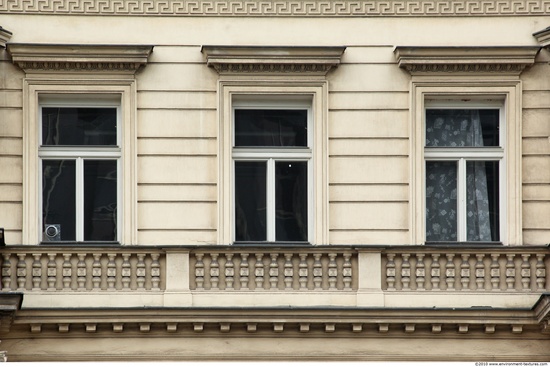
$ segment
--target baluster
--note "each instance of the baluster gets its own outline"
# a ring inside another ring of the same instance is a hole
[[[219,289],[219,284],[220,266],[218,260],[219,253],[214,253],[212,254],[211,254],[210,275],[211,289]]]
[[[72,275],[72,269],[71,258],[72,254],[68,253],[64,253],[63,255],[64,259],[62,266],[63,288],[64,289],[66,290],[71,289]]]
[[[264,269],[263,258],[264,254],[262,253],[258,253],[254,256],[256,256],[255,271],[255,277],[256,289],[263,289],[264,277],[265,270]]]
[[[157,253],[152,253],[151,256],[152,261],[151,266],[151,278],[152,290],[159,291],[160,289],[160,264],[159,259],[160,255]]]
[[[205,272],[203,259],[204,255],[199,253],[195,254],[196,260],[195,269],[195,273],[196,289],[201,290],[199,289],[204,289],[204,280]]]
[[[447,290],[455,290],[454,286],[456,274],[456,271],[454,261],[454,254],[446,254],[447,262],[445,266],[446,270],[446,278]]]
[[[293,254],[287,253],[284,254],[285,258],[284,271],[285,281],[284,279],[285,285],[285,289],[289,290],[293,288],[293,282],[294,272],[292,260]]]
[[[313,271],[313,277],[314,285],[315,289],[321,289],[322,285],[322,271],[321,254],[316,253],[316,254],[312,255],[314,256]]]
[[[226,259],[225,268],[225,279],[226,285],[225,289],[233,289],[234,283],[234,276],[235,272],[233,260],[232,259],[234,255],[230,253],[226,253],[228,254],[225,254]]]
[[[402,285],[402,289],[405,290],[410,290],[411,272],[411,265],[409,261],[410,255],[411,254],[402,254],[401,276]]]
[[[465,291],[469,290],[469,286],[470,278],[471,274],[470,269],[469,259],[470,255],[468,254],[461,254],[462,260],[460,267],[461,276],[461,280],[462,290]]]
[[[424,260],[425,254],[418,254],[416,255],[417,259],[416,272],[415,270],[416,277],[417,289],[420,290],[424,290],[425,276],[426,272],[425,271],[425,265]]]
[[[130,256],[130,254],[122,254],[123,260],[121,270],[122,283],[123,289],[127,290],[130,288],[131,276],[131,265],[129,260]]]
[[[351,258],[351,254],[347,253],[343,253],[344,260],[343,267],[343,276],[344,288],[345,290],[349,290],[351,289],[352,277],[352,269]]]
[[[40,290],[41,288],[42,269],[41,258],[42,254],[32,254],[32,255],[34,259],[32,264],[33,290]]]
[[[108,289],[111,290],[115,290],[115,288],[117,272],[115,259],[116,255],[111,253],[112,254],[107,254],[108,258],[107,271],[107,279]]]
[[[92,277],[93,289],[96,290],[100,290],[101,286],[102,269],[101,265],[101,261],[100,261],[102,254],[94,253],[93,256],[94,260],[92,266]]]
[[[336,260],[337,254],[335,253],[330,253],[328,254],[329,258],[328,270],[329,284],[329,289],[334,290],[337,288],[338,270]]]
[[[11,253],[3,253],[2,272],[2,278],[3,290],[11,290],[12,274],[11,263],[10,259],[11,255]]]
[[[499,254],[491,254],[491,266],[490,264],[491,272],[491,280],[492,290],[495,291],[499,290],[500,282],[500,266],[498,262]]]
[[[475,265],[476,287],[477,290],[484,290],[485,276],[485,267],[483,262],[484,254],[476,254],[477,261]]]
[[[514,254],[507,254],[506,257],[507,257],[506,270],[506,276],[507,290],[512,290],[514,289],[515,277],[516,275],[514,261]]]
[[[300,254],[299,273],[299,277],[300,289],[305,290],[307,289],[308,271],[307,258],[308,254]]]
[[[55,253],[48,253],[47,273],[48,290],[51,291],[56,290],[57,273],[57,269],[56,258],[57,254]]]
[[[537,254],[536,257],[537,257],[536,270],[536,276],[537,290],[544,290],[545,288],[546,271],[544,261],[543,262],[545,254]]]
[[[271,289],[276,289],[277,287],[279,271],[277,262],[278,254],[276,253],[272,253],[270,254],[271,260],[269,267],[270,285]]]
[[[86,281],[87,271],[85,261],[86,254],[77,254],[78,258],[77,267],[77,276],[78,290],[85,290],[86,285]]]
[[[23,291],[26,287],[26,279],[27,273],[26,264],[25,260],[26,254],[17,254],[17,255],[19,259],[17,263],[17,277],[18,289]]]
[[[137,290],[144,290],[145,288],[146,267],[144,259],[145,258],[145,254],[137,254],[136,275]]]
[[[531,277],[531,272],[529,260],[530,256],[530,254],[522,254],[521,256],[523,260],[521,266],[521,279],[523,290],[528,290],[530,289]]]
[[[248,260],[249,254],[243,253],[241,255],[240,274],[239,272],[240,276],[241,289],[248,289],[250,271],[249,266],[249,262]]]
[[[387,257],[388,261],[386,267],[386,277],[388,286],[388,290],[395,290],[396,271],[396,267],[394,259],[395,259],[395,254],[387,254]]]
[[[439,262],[440,254],[432,254],[431,275],[432,290],[439,290],[440,288],[440,281],[441,271]]]

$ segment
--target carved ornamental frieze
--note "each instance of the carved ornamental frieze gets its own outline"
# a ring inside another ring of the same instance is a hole
[[[35,14],[86,15],[112,15],[187,16],[291,16],[306,17],[333,16],[337,17],[388,16],[408,17],[413,16],[520,16],[547,15],[550,11],[550,0],[532,0],[528,1],[508,0],[486,0],[482,1],[464,0],[359,0],[355,1],[343,0],[324,0],[320,1],[302,0],[281,0],[269,1],[247,0],[211,0],[207,1],[187,0],[113,0],[91,1],[57,0],[0,0],[0,12]]]

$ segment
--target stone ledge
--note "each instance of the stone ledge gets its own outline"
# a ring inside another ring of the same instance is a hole
[[[499,47],[425,47],[397,46],[394,51],[399,67],[404,69],[413,75],[425,75],[429,73],[483,73],[519,75],[527,67],[534,64],[536,55],[541,48],[537,46]]]
[[[325,75],[340,63],[345,47],[289,47],[283,46],[279,47],[237,46],[203,46],[201,51],[205,56],[207,65],[214,68],[219,74],[241,74],[245,73],[264,74],[274,74],[301,73],[321,75]]]
[[[7,49],[11,56],[14,63],[26,72],[73,72],[77,71],[100,72],[135,73],[141,66],[146,64],[153,47],[148,45],[70,45],[48,44],[20,44],[15,43],[7,45]]]

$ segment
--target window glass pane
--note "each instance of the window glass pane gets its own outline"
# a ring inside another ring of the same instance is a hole
[[[470,147],[499,146],[499,109],[426,109],[426,141],[425,143],[427,147]]]
[[[283,161],[275,163],[276,211],[276,241],[307,241],[308,237],[307,214],[307,162],[296,162]]]
[[[84,241],[115,241],[117,238],[117,160],[86,160],[84,163]]]
[[[275,146],[282,146],[307,147],[307,110],[260,110],[238,109],[235,112],[235,146],[240,147]]]
[[[43,174],[43,193],[42,197],[43,203],[42,217],[43,229],[43,241],[76,241],[75,220],[76,216],[75,189],[75,160],[43,160],[42,164]]]
[[[457,241],[457,162],[435,161],[426,161],[426,241]]]
[[[237,161],[235,165],[235,221],[236,241],[266,241],[267,237],[266,222],[266,182],[267,166],[265,161],[261,162],[247,162]]]
[[[42,144],[48,146],[61,146],[96,145],[102,146],[109,145],[117,145],[116,129],[117,117],[116,108],[58,108],[44,107],[42,110]]]
[[[467,176],[467,219],[467,241],[499,241],[499,197],[498,162],[494,161],[470,161],[466,162]]]

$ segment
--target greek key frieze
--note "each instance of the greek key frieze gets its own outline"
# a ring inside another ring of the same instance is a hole
[[[338,1],[330,0],[319,1],[307,0],[278,0],[274,1],[226,0],[199,1],[195,0],[0,0],[0,13],[20,13],[35,14],[40,13],[78,15],[103,15],[202,16],[339,16],[374,16],[459,16],[476,15],[497,16],[550,15],[550,0],[486,0],[482,1],[466,0],[385,0],[342,0]]]

